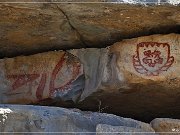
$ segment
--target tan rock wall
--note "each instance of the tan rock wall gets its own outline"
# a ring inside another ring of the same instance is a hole
[[[148,6],[140,5],[100,3],[100,4],[95,3],[73,4],[69,4],[31,3],[12,3],[14,4],[6,3],[7,4],[0,3],[0,29],[1,27],[0,36],[0,57],[14,57],[23,54],[28,55],[56,49],[67,49],[87,47],[104,47],[110,45],[123,39],[160,33],[169,33],[174,32],[178,33],[180,21],[180,10],[178,6],[167,5],[155,6]]]
[[[180,87],[179,78],[180,80],[180,67],[179,69],[180,62],[179,58],[180,50],[180,35],[176,34],[172,34],[168,35],[156,35],[144,37],[141,37],[129,40],[125,40],[122,42],[116,43],[112,46],[111,47],[111,52],[117,55],[117,66],[119,70],[123,75],[125,79],[129,83],[135,84],[138,83],[146,84],[151,83],[158,83],[163,86],[167,88],[173,89],[178,88]]]
[[[69,91],[72,87],[74,87],[73,82],[83,75],[83,66],[77,58],[70,54],[62,51],[56,52],[51,52],[33,55],[31,56],[22,56],[14,58],[3,59],[0,61],[1,75],[1,94],[3,94],[1,98],[2,102],[7,103],[19,103],[24,104],[32,102],[37,102],[43,99],[61,96],[62,97],[66,95],[66,99]],[[74,93],[73,98],[79,94],[75,87],[74,90],[77,93]],[[83,83],[83,79],[82,81],[81,83]],[[78,82],[75,83],[78,84]]]
[[[167,104],[170,106],[176,104],[176,99],[177,101],[180,85],[179,53],[180,48],[179,44],[180,36],[177,34],[170,34],[168,35],[155,35],[126,40],[116,43],[110,47],[98,49],[97,48],[81,49],[76,49],[65,52],[61,51],[55,52],[50,52],[28,56],[21,56],[13,58],[1,59],[0,63],[1,71],[1,75],[0,79],[1,83],[1,103],[18,103],[22,104],[33,103],[38,103],[42,100],[49,98],[66,100],[81,101],[87,107],[100,99],[106,106],[112,106],[116,110],[119,103],[122,107],[126,108],[126,104],[130,104],[135,103],[137,106],[146,108],[146,105],[161,107],[162,104]],[[94,107],[98,106],[97,102]],[[143,100],[146,104],[143,104]]]

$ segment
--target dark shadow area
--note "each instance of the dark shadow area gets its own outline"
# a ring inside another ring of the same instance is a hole
[[[121,89],[118,91],[109,93],[111,92],[100,91],[95,93],[88,97],[83,101],[78,103],[74,103],[70,101],[65,102],[60,100],[55,100],[49,99],[42,101],[38,104],[35,105],[51,106],[55,106],[67,108],[76,108],[80,109],[84,111],[90,111],[97,112],[114,114],[123,117],[130,118],[141,121],[149,123],[151,121],[156,118],[171,118],[180,119],[180,104],[179,100],[180,96],[180,93],[178,89],[173,89],[169,93],[170,89],[167,89],[162,86],[153,85],[151,86],[145,86],[137,85],[132,88],[134,89],[126,90]]]

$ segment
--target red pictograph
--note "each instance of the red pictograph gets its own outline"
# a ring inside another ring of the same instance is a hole
[[[69,89],[71,84],[76,78],[78,75],[80,71],[80,66],[82,66],[78,63],[73,63],[72,75],[71,79],[67,81],[64,85],[59,87],[55,87],[55,81],[57,77],[57,74],[60,72],[63,65],[65,61],[65,53],[63,56],[55,67],[52,73],[50,81],[50,86],[49,84],[50,88],[49,86],[50,91],[49,95],[52,96],[53,96],[53,95],[55,91],[60,91],[58,90],[63,91],[64,91]]]
[[[161,52],[156,50],[152,52],[150,51],[152,50],[149,50],[144,52],[145,58],[143,58],[143,62],[146,64],[148,64],[148,66],[153,67],[157,64],[162,64],[163,60],[164,59],[160,57],[161,53]]]
[[[68,90],[68,89],[73,81],[76,79],[80,71],[81,65],[77,62],[71,63],[73,68],[72,69],[72,77],[68,80],[66,80],[65,84],[62,85],[64,86],[60,86],[56,88],[55,85],[56,79],[62,76],[57,76],[58,73],[61,72],[63,65],[65,65],[66,58],[64,57],[67,56],[67,53],[64,53],[50,75],[49,90],[49,95],[52,96],[53,96],[54,92],[57,90],[63,91]],[[27,83],[32,82],[34,81],[40,77],[38,86],[37,87],[36,92],[36,96],[38,100],[42,100],[43,96],[43,92],[47,84],[47,80],[48,74],[46,73],[41,73],[39,74],[31,74],[13,75],[7,75],[7,78],[15,80],[12,85],[12,90],[15,90],[23,86],[29,84]]]
[[[38,87],[36,91],[36,96],[38,100],[42,100],[43,93],[46,83],[47,74],[45,73],[44,72],[41,76],[41,79],[39,83]]]
[[[10,79],[14,79],[15,80],[13,84],[12,85],[12,90],[15,90],[24,85],[28,83],[29,82],[31,82],[35,80],[40,77],[40,74],[24,74],[22,75],[8,75],[7,78]]]
[[[166,71],[170,68],[174,61],[174,57],[172,56],[170,56],[170,45],[166,43],[148,42],[142,42],[137,45],[136,54],[137,55],[133,55],[133,65],[135,69],[138,73],[147,75],[148,76],[157,76],[162,72]]]
[[[55,88],[54,84],[56,77],[58,73],[61,69],[64,63],[65,59],[65,52],[57,64],[52,72],[52,75],[51,76],[49,88],[50,92],[49,93],[51,97],[54,92],[56,88]]]

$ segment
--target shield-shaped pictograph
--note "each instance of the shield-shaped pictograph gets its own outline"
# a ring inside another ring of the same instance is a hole
[[[158,76],[161,72],[166,71],[170,68],[174,61],[174,57],[172,56],[170,56],[170,45],[167,43],[148,42],[147,42],[142,42],[138,44],[137,43],[136,55],[133,55],[133,65],[136,71],[141,74],[144,74],[148,76]]]

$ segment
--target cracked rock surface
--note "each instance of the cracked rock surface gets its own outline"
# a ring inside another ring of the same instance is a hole
[[[89,134],[98,135],[103,134],[108,135],[127,134],[133,134],[137,135],[139,134],[146,135],[163,134],[167,135],[171,133],[178,135],[179,133],[180,120],[176,119],[164,118],[157,118],[150,122],[150,124],[128,118],[120,117],[112,114],[92,112],[85,111],[81,111],[77,109],[68,109],[57,107],[45,107],[41,106],[23,105],[10,105],[0,104],[0,132],[5,132],[9,134],[39,134],[48,134],[52,133],[71,134],[85,135]]]
[[[54,3],[50,0],[51,3],[0,3],[0,49],[0,72],[0,103],[5,103],[50,105],[71,108],[78,108],[85,110],[97,111],[100,113],[83,112],[76,110],[70,110],[59,108],[24,106],[0,105],[0,131],[15,131],[19,132],[40,131],[62,131],[94,132],[111,131],[134,131],[139,132],[143,131],[158,132],[175,132],[179,131],[179,120],[167,119],[155,119],[149,124],[108,114],[102,114],[102,112],[112,113],[120,116],[132,118],[149,122],[153,119],[159,117],[167,117],[180,118],[179,98],[180,78],[180,43],[180,7],[167,4],[162,4],[158,5],[154,4],[131,4],[136,0],[128,0],[128,4],[124,2],[120,4],[106,3]],[[122,0],[111,0],[110,2],[119,2]],[[166,0],[153,0],[158,3]]]
[[[78,3],[74,4],[70,3],[65,4],[53,3],[55,4],[47,3],[35,3],[37,4],[29,3],[10,3],[0,3],[0,29],[1,27],[0,36],[0,57],[11,57],[19,55],[25,55],[58,49],[71,49],[75,48],[98,47],[104,47],[112,44],[125,38],[131,38],[145,35],[170,33],[172,32],[177,33],[179,32],[180,18],[180,7],[171,5],[149,6],[125,4],[117,4],[103,3],[99,4],[87,3],[82,4]]]
[[[124,127],[137,129],[137,131],[151,132],[155,132],[154,131],[150,125],[146,123],[134,120],[129,118],[125,118],[117,116],[110,114],[91,112],[83,112],[77,109],[69,109],[53,107],[49,107],[21,105],[0,105],[0,132],[28,132],[31,134],[30,132],[36,132],[35,134],[39,134],[37,132],[40,132],[44,134],[50,134],[47,132],[60,132],[64,133],[75,134],[75,133],[79,135],[89,134],[94,135],[96,134],[96,126],[99,124],[105,124],[115,126],[124,126]],[[90,133],[87,132],[92,132]]]
[[[5,58],[0,60],[0,90],[0,103],[36,104],[62,106],[67,107],[76,107],[81,109],[112,113],[122,116],[128,117],[129,116],[136,119],[143,119],[148,122],[159,116],[167,117],[168,116],[179,118],[179,105],[180,71],[179,66],[180,34],[168,34],[166,35],[154,35],[130,39],[115,43],[114,45],[104,48],[73,49],[68,51],[54,51],[27,56],[22,56],[11,58]],[[51,99],[54,103],[47,101]]]

